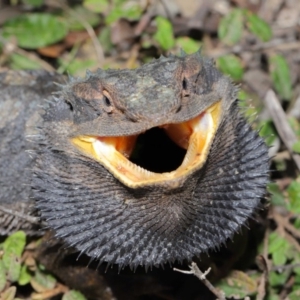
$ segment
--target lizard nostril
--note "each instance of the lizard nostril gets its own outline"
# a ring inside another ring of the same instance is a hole
[[[185,97],[189,97],[188,84],[187,80],[184,76],[182,83],[182,96]]]
[[[186,78],[183,78],[182,85],[182,89],[185,90],[187,89],[187,82]]]
[[[66,103],[69,107],[70,111],[72,111],[73,113],[74,109],[72,103],[68,101],[66,101]]]

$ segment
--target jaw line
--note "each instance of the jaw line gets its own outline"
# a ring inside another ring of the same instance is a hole
[[[108,137],[80,136],[72,139],[72,143],[76,145],[79,150],[102,165],[117,179],[126,186],[132,188],[139,188],[149,186],[161,186],[173,188],[181,186],[189,176],[197,170],[201,169],[205,162],[218,127],[221,113],[221,101],[219,101],[207,109],[198,116],[189,121],[177,124],[167,124],[161,127],[165,128],[169,136],[179,145],[188,149],[181,165],[174,171],[162,173],[157,173],[149,171],[131,162],[126,156],[127,149],[120,150],[120,145],[125,145],[125,148],[134,143],[137,136],[121,137]],[[174,134],[187,137],[176,141],[174,138]],[[187,136],[186,131],[191,131]]]

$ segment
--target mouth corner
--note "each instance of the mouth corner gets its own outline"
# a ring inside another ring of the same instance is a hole
[[[79,136],[72,139],[72,142],[80,152],[91,158],[99,163],[109,171],[115,178],[128,187],[134,189],[152,185],[168,187],[172,189],[177,187],[187,179],[189,175],[202,168],[207,158],[210,148],[218,127],[221,114],[221,101],[219,101],[191,120],[180,123],[171,123],[152,128],[143,133],[137,135],[113,137],[89,136]]]

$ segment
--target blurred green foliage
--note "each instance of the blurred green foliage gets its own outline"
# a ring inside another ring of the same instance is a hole
[[[124,19],[135,22],[139,21],[143,15],[144,9],[140,1],[116,0],[84,0],[81,6],[74,6],[71,11],[65,10],[55,10],[51,13],[36,12],[32,13],[25,13],[4,23],[2,27],[2,35],[4,39],[9,40],[15,38],[19,47],[34,50],[63,41],[71,31],[81,31],[86,29],[81,17],[91,26],[95,28],[101,28],[96,33],[104,52],[108,54],[116,50],[112,42],[112,26],[117,20]],[[236,49],[242,49],[245,35],[249,34],[261,43],[270,41],[272,37],[272,28],[256,14],[245,9],[233,8],[230,13],[222,17],[218,27],[218,36],[227,54],[217,58],[217,66],[225,74],[229,75],[234,81],[241,82],[247,67]],[[30,269],[22,259],[25,249],[26,237],[24,232],[19,231],[8,237],[0,246],[3,254],[0,260],[0,291],[3,300],[16,299],[18,285],[29,285],[36,293],[56,287],[57,280],[45,271],[39,264],[35,270]],[[140,36],[140,50],[147,50],[155,45],[159,53],[175,51],[182,49],[188,53],[192,53],[198,50],[201,46],[205,49],[205,42],[198,40],[187,35],[182,36],[174,34],[174,29],[171,21],[164,16],[156,15],[151,24],[155,29]],[[256,270],[251,276],[243,272],[234,271],[218,283],[217,287],[223,290],[227,297],[233,297],[237,299],[243,299],[248,296],[253,297],[257,292],[257,280],[261,275],[261,271]],[[282,100],[289,101],[293,99],[292,81],[288,63],[284,55],[274,54],[267,56],[269,72],[274,88]],[[300,214],[300,178],[291,181],[284,190],[274,181],[268,185],[269,196],[271,205],[285,209],[291,214]],[[281,235],[276,231],[271,231],[269,238],[268,254],[273,265],[279,267],[289,263],[300,263],[300,255],[291,241]],[[267,300],[279,300],[278,292],[293,273],[295,282],[293,288],[287,296],[289,300],[300,299],[300,268],[295,267],[289,270],[270,270]],[[98,64],[92,57],[76,58],[80,45],[75,43],[65,56],[57,58],[54,64],[59,72],[67,72],[75,75]],[[41,68],[40,63],[20,53],[11,53],[9,59],[9,67],[15,69],[34,69]],[[256,121],[256,128],[261,128],[260,135],[264,137],[268,146],[279,140],[278,135],[272,121],[268,120]],[[244,114],[249,118],[255,113],[259,112],[263,108],[249,105],[248,99],[253,97],[244,90],[240,90],[238,97]],[[299,140],[292,146],[295,153],[300,153],[300,125],[298,119],[290,119],[290,123]],[[62,295],[62,300],[85,300],[84,296],[78,292],[71,290]],[[38,9],[44,4],[44,0],[22,0],[24,4]],[[274,164],[279,168],[285,169],[285,160],[279,160]],[[299,230],[300,226],[300,220],[296,219],[292,225]],[[141,59],[147,62],[151,58],[146,56]],[[0,53],[4,47],[0,45]]]
[[[169,50],[174,47],[175,42],[173,34],[173,28],[171,22],[167,19],[163,17],[159,16],[157,16],[155,20],[157,26],[157,30],[153,37],[158,43],[163,50]]]
[[[26,264],[26,260],[23,256],[25,251],[26,241],[26,234],[22,231],[17,231],[6,238],[2,244],[0,244],[0,250],[2,254],[0,257],[0,296],[1,300],[17,300],[17,285],[21,286],[30,285],[33,293],[41,293],[46,290],[50,290],[56,288],[57,280],[45,270],[43,266],[37,265],[35,269],[30,269]],[[61,300],[85,300],[85,297],[81,293],[71,290],[63,294]],[[40,297],[34,299],[45,299]]]
[[[231,76],[234,80],[239,81],[243,78],[244,72],[244,70],[241,59],[236,56],[232,54],[228,54],[217,59],[217,64],[220,70],[224,73]]]
[[[8,39],[12,37],[15,37],[19,46],[24,48],[31,49],[35,49],[49,45],[57,42],[61,40],[67,35],[68,29],[65,21],[54,15],[46,13],[27,13],[19,16],[13,19],[8,20],[3,26],[3,37]]]

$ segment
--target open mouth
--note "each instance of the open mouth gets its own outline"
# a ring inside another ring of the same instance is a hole
[[[205,162],[212,142],[218,126],[221,113],[221,100],[191,120],[182,123],[170,124],[166,124],[152,128],[143,133],[130,136],[103,137],[99,136],[80,136],[72,139],[72,141],[83,153],[97,161],[102,165],[121,182],[125,185],[131,188],[143,187],[150,184],[169,185],[173,186],[177,182],[182,182],[188,175],[201,168]]]

